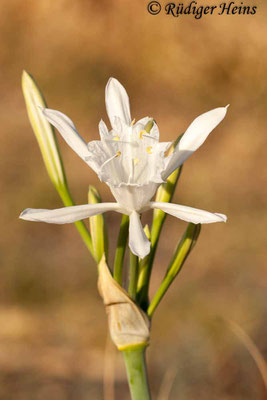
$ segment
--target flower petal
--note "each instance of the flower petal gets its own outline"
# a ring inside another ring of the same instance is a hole
[[[129,238],[129,246],[133,254],[137,255],[138,256],[142,259],[150,252],[150,242],[147,237],[142,226],[140,219],[140,215],[135,211],[133,211],[130,215]]]
[[[129,99],[126,91],[124,87],[120,84],[118,80],[114,78],[110,78],[106,86],[105,94],[106,108],[112,127],[114,126],[114,117],[118,117],[129,126],[131,123],[131,119]]]
[[[99,203],[97,204],[90,204],[75,206],[66,207],[53,210],[43,209],[26,209],[21,213],[20,218],[25,220],[59,224],[71,223],[77,221],[109,211],[113,210],[115,211],[124,212],[118,203]]]
[[[144,207],[146,207],[149,202],[154,195],[159,185],[158,183],[153,182],[149,182],[146,184],[141,185],[135,184],[125,184],[121,182],[116,187],[108,182],[107,183],[112,193],[116,200],[120,205],[126,209],[130,210],[134,210],[142,212]]]
[[[194,223],[195,224],[199,224],[219,222],[226,222],[227,218],[224,214],[214,213],[194,208],[176,204],[159,202],[150,202],[151,209],[160,209],[166,213],[185,221]]]
[[[163,175],[165,179],[177,168],[196,150],[201,146],[211,132],[224,118],[226,114],[228,106],[224,107],[220,107],[212,110],[201,115],[194,120],[188,128],[182,137],[170,159],[170,161],[167,166],[166,170]]]
[[[75,126],[71,120],[64,114],[58,111],[50,109],[43,109],[43,114],[50,123],[59,131],[63,138],[72,149],[84,160],[87,155],[88,157],[88,151],[87,144],[79,134]]]
[[[104,140],[110,136],[108,129],[104,121],[101,119],[99,123],[99,131],[101,140]]]

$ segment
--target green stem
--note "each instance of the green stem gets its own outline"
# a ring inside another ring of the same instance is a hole
[[[161,231],[166,218],[166,214],[160,210],[154,210],[153,217],[151,232],[151,251],[148,257],[147,262],[142,264],[142,270],[138,282],[138,302],[145,311],[147,309],[149,301],[148,296],[149,290],[150,278],[153,266],[155,256],[160,236]],[[166,183],[162,184],[158,190],[155,200],[161,202],[171,202],[176,186],[181,174],[182,170],[182,166],[181,166],[173,172],[168,178]]]
[[[120,285],[122,284],[123,274],[123,263],[128,236],[129,222],[129,216],[127,215],[123,215],[122,217],[119,234],[118,238],[117,245],[114,262],[114,270],[113,274],[114,278]]]
[[[148,299],[149,283],[153,265],[161,230],[166,217],[165,212],[162,218],[157,218],[157,220],[153,222],[151,232],[151,251],[146,264],[143,265],[142,268],[138,284],[138,301],[142,308],[146,309],[148,305]]]
[[[92,255],[95,260],[95,258],[94,251],[91,236],[84,222],[82,221],[78,221],[74,223],[80,235],[86,246]],[[66,183],[66,187],[60,187],[56,186],[56,188],[63,202],[66,207],[75,205],[69,192]]]
[[[132,400],[151,400],[150,392],[147,378],[147,374],[145,358],[145,353],[146,347],[142,346],[138,346],[122,351],[126,368],[128,381],[129,386]]]
[[[128,292],[132,299],[135,300],[136,298],[137,289],[138,271],[139,264],[138,261],[138,257],[135,255],[130,251],[130,264],[129,279],[129,283]]]
[[[147,314],[149,318],[151,318],[161,300],[179,272],[180,272],[185,261],[188,256],[193,248],[198,238],[201,228],[200,224],[194,225],[196,224],[189,223],[187,228],[176,249],[165,276],[159,288],[153,298],[147,310]]]
[[[90,252],[94,259],[95,259],[95,256],[93,250],[92,242],[90,234],[84,222],[82,221],[78,221],[74,223],[83,241],[87,248]]]

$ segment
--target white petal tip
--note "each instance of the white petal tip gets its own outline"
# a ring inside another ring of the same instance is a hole
[[[121,85],[119,81],[115,78],[114,77],[110,77],[108,80],[107,84],[106,85],[106,89],[107,89],[112,85]]]
[[[147,242],[147,245],[144,245],[142,249],[138,249],[134,248],[130,243],[129,246],[130,248],[132,253],[137,256],[141,259],[144,259],[150,252],[150,242]]]
[[[226,111],[230,105],[231,104],[229,104],[225,106]]]
[[[149,254],[150,250],[151,244],[146,235],[142,226],[140,219],[140,215],[135,211],[133,211],[130,215],[129,238],[129,246],[133,254],[137,256],[142,259],[146,257]]]
[[[30,209],[28,208],[24,210],[23,210],[19,216],[20,219],[27,220],[29,219],[29,216],[27,216],[29,213]]]
[[[221,219],[217,222],[227,222],[227,216],[223,214],[217,213],[214,214],[216,215]]]
[[[131,118],[129,100],[127,93],[125,89],[121,83],[116,79],[111,77],[108,81],[105,91],[105,97],[107,113],[109,117],[112,127],[114,127],[114,117],[118,117],[129,126],[131,123]]]
[[[118,80],[116,78],[112,77],[110,77],[108,81],[108,83],[111,83],[113,81],[114,82],[118,82]]]
[[[141,259],[145,258],[150,252],[151,245],[149,240],[147,243],[147,244],[142,251],[143,252],[139,252],[139,254],[137,254],[140,258]]]

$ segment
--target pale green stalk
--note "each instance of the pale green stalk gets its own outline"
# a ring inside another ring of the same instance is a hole
[[[160,235],[164,222],[166,218],[166,213],[160,210],[154,210],[153,215],[153,219],[151,231],[151,250],[149,255],[145,263],[142,263],[141,273],[138,280],[138,300],[142,307],[146,309],[148,302],[148,296],[150,277],[152,270],[154,260],[159,239]],[[157,192],[156,196],[155,201],[160,202],[170,202],[174,193],[176,186],[182,171],[182,166],[175,170],[168,178],[166,182],[160,186]]]
[[[83,241],[88,249],[94,258],[94,252],[92,243],[91,236],[84,222],[82,221],[78,221],[74,223]],[[57,190],[63,202],[63,203],[66,207],[75,205],[68,190],[64,188],[57,188]]]
[[[144,276],[146,273],[148,262],[149,264],[150,252],[144,259],[140,259],[139,262],[139,270],[137,286],[137,292],[139,292],[140,291],[142,287],[142,283],[144,279]],[[144,231],[148,239],[151,241],[151,233],[148,225],[146,224],[144,228]]]
[[[105,221],[103,214],[98,214],[100,215],[93,216],[89,218],[90,229],[95,259],[97,263],[99,263],[104,253],[107,261],[108,253],[108,239],[106,226]],[[99,193],[95,187],[90,185],[88,193],[88,202],[92,204],[101,203],[101,198]]]
[[[137,287],[138,273],[139,265],[138,260],[138,256],[134,255],[130,250],[130,262],[129,277],[129,281],[128,292],[132,299],[134,300],[136,299]]]
[[[201,225],[199,224],[196,225],[192,223],[189,223],[187,228],[175,251],[175,252],[167,270],[166,274],[159,288],[154,296],[151,301],[149,306],[147,310],[147,315],[151,318],[156,309],[169,287],[172,283],[178,274],[181,270],[184,263],[186,259],[192,250],[198,238],[201,229]]]
[[[123,264],[126,247],[128,238],[129,224],[129,216],[127,215],[123,215],[122,217],[119,234],[117,244],[114,262],[114,266],[113,275],[114,279],[121,285],[122,285],[123,275]]]
[[[23,71],[22,78],[22,88],[29,119],[39,145],[45,166],[49,176],[60,196],[65,206],[72,206],[76,204],[73,201],[68,187],[63,164],[53,128],[42,114],[42,109],[47,107],[45,100],[41,92],[33,78],[25,71]],[[83,221],[76,221],[75,225],[83,240],[92,255],[94,254],[91,237],[89,232]]]
[[[122,351],[126,368],[129,386],[132,400],[151,400],[151,397],[148,383],[146,366],[145,355],[146,346],[134,346],[129,348],[126,350]]]

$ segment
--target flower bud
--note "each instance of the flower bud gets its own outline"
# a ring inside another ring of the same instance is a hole
[[[46,107],[46,103],[42,94],[34,80],[26,71],[23,71],[22,78],[22,87],[29,119],[39,145],[45,165],[51,180],[57,188],[66,186],[65,176],[62,163],[53,128],[42,114],[42,109]]]
[[[103,214],[100,214],[89,218],[90,229],[93,247],[95,258],[98,263],[99,263],[104,253],[104,251],[107,256],[108,246],[108,239],[107,232],[105,224],[105,220]],[[89,187],[88,198],[89,203],[92,204],[101,203],[101,198],[99,193],[95,187],[90,185]]]
[[[146,235],[149,240],[151,239],[151,234],[148,224],[146,224],[144,228],[144,231]]]
[[[106,263],[105,256],[103,256],[98,266],[99,275],[98,284],[98,289],[104,303],[108,317],[109,330],[112,340],[119,350],[123,350],[128,349],[137,345],[148,345],[150,333],[150,325],[149,320],[146,315],[133,301],[125,290],[114,280]]]
[[[147,123],[144,128],[147,133],[151,133],[150,132],[154,124],[154,120],[152,117]]]

